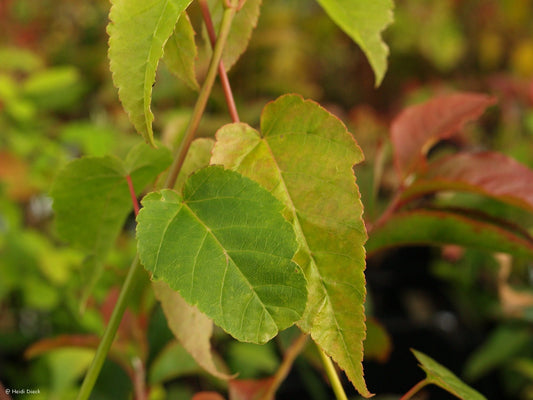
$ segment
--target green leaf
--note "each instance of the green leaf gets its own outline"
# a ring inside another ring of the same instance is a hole
[[[310,333],[317,344],[338,363],[361,394],[370,396],[364,381],[362,365],[365,330],[364,302],[366,293],[364,272],[366,231],[362,219],[363,208],[352,168],[363,159],[362,152],[342,122],[317,104],[295,95],[286,95],[265,106],[261,120],[261,134],[246,124],[231,124],[219,129],[211,163],[224,165],[257,181],[284,203],[286,216],[294,225],[300,247],[295,259],[303,268],[308,282],[309,298],[304,317],[298,324],[304,331]]]
[[[381,38],[381,33],[393,20],[393,4],[392,0],[369,0],[365,1],[341,0],[317,0],[334,22],[359,45],[367,57],[375,73],[375,80],[376,86],[379,86],[384,77],[387,66],[387,57],[389,52],[388,48]]]
[[[183,165],[178,176],[174,188],[179,191],[181,191],[185,182],[190,175],[194,172],[209,165],[212,150],[214,146],[214,140],[210,138],[198,138],[193,141],[188,151]]]
[[[522,355],[531,345],[531,333],[527,327],[515,326],[500,326],[492,332],[488,339],[473,353],[467,361],[464,372],[465,378],[472,380],[478,379],[490,372],[499,366],[507,364]]]
[[[411,350],[420,363],[421,368],[427,373],[427,381],[440,387],[459,398],[466,400],[487,400],[484,396],[463,382],[454,374],[448,369],[426,355],[416,350]]]
[[[190,4],[192,0],[111,0],[112,5],[109,16],[110,21],[107,28],[109,36],[109,50],[110,68],[113,74],[113,80],[119,91],[119,97],[133,125],[146,141],[155,146],[152,127],[153,115],[150,108],[152,90],[159,61],[162,57],[165,44],[172,33],[181,14]]]
[[[161,351],[150,366],[149,371],[149,382],[153,385],[174,379],[186,375],[195,374],[201,371],[200,367],[180,343],[173,341]]]
[[[55,180],[51,190],[57,233],[66,241],[77,245],[101,261],[112,246],[132,208],[132,203],[127,182],[125,176],[130,175],[137,194],[141,193],[145,186],[171,163],[170,151],[166,148],[154,149],[142,143],[130,151],[125,162],[113,156],[97,157],[86,157],[72,161],[61,170]]]
[[[164,61],[171,72],[194,90],[199,90],[199,85],[196,78],[195,69],[195,62],[197,55],[197,50],[194,37],[195,33],[187,13],[183,12],[177,23],[172,35],[165,45],[164,52]]]
[[[462,246],[482,249],[493,252],[502,252],[527,257],[533,256],[533,239],[526,232],[514,231],[504,224],[496,225],[488,221],[479,220],[469,216],[448,211],[430,210],[418,210],[414,211],[400,212],[391,217],[385,224],[373,229],[366,247],[369,254],[394,246],[419,245],[423,244],[432,245],[457,244]]]
[[[297,247],[292,228],[280,214],[282,206],[275,198],[258,184],[232,171],[227,171],[220,167],[208,167],[197,172],[188,179],[184,187],[182,197],[170,189],[147,195],[142,202],[144,207],[139,214],[137,232],[139,256],[145,268],[152,273],[155,280],[162,279],[172,288],[178,291],[188,303],[195,305],[218,325],[239,340],[264,343],[276,335],[278,331],[287,328],[300,318],[304,309],[307,296],[305,279],[298,265],[291,260]]]
[[[214,376],[223,379],[229,379],[232,377],[219,371],[214,362],[210,344],[210,339],[212,335],[213,323],[206,315],[201,313],[197,308],[188,304],[179,293],[173,290],[163,281],[153,283],[154,292],[160,303],[167,320],[168,325],[173,334],[179,341],[185,350],[191,355],[198,365]]]
[[[243,7],[236,14],[232,24],[232,28],[229,34],[224,50],[222,59],[224,63],[225,68],[229,71],[246,49],[250,40],[253,31],[256,26],[260,14],[261,0],[246,0]],[[223,5],[224,1],[214,0],[208,0],[214,25],[217,32],[221,21],[224,9]],[[209,43],[208,39],[206,42]]]

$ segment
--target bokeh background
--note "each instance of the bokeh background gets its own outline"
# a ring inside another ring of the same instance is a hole
[[[7,388],[39,389],[40,394],[17,395],[16,399],[74,399],[81,379],[91,359],[97,335],[101,334],[128,266],[135,253],[133,216],[129,221],[100,275],[87,270],[83,253],[59,241],[54,230],[49,188],[59,169],[77,156],[124,155],[131,146],[140,142],[120,105],[108,68],[106,23],[110,5],[107,0],[0,0],[0,381]],[[397,184],[390,162],[386,162],[375,197],[375,156],[386,156],[390,121],[406,106],[442,93],[467,90],[495,95],[499,101],[476,124],[467,126],[467,146],[500,151],[533,168],[533,2],[529,0],[396,0],[395,21],[383,34],[390,48],[389,69],[381,87],[375,89],[373,74],[361,50],[331,22],[313,0],[265,0],[259,22],[246,53],[229,74],[241,119],[255,126],[265,103],[291,91],[320,102],[345,122],[367,156],[356,172],[365,205],[365,219],[374,221],[390,200]],[[371,391],[379,394],[378,399],[397,398],[424,377],[409,349],[415,348],[429,354],[492,399],[533,399],[532,293],[533,265],[525,261],[516,264],[506,279],[528,299],[518,312],[510,312],[501,293],[502,263],[491,254],[449,247],[443,249],[416,247],[388,251],[368,259],[369,314],[388,331],[387,354],[365,360],[366,380]],[[197,389],[224,390],[224,385],[206,376],[172,339],[160,310],[152,298],[142,298],[137,308],[126,315],[115,360],[107,362],[94,393],[94,399],[127,399],[135,372],[124,367],[124,358],[145,357],[148,368],[144,373],[153,399],[189,399]],[[169,142],[183,130],[197,94],[176,79],[161,64],[153,94],[156,133]],[[243,377],[260,378],[273,373],[281,361],[280,347],[295,333],[289,330],[275,343],[259,346],[232,342],[220,331],[213,342],[222,359]],[[332,397],[311,349],[301,356],[279,394],[280,399],[328,399]],[[212,137],[220,126],[230,121],[221,89],[216,87],[201,125],[200,136]],[[433,388],[422,395],[424,399],[450,399],[450,395]],[[191,19],[199,21],[198,10],[192,9]]]

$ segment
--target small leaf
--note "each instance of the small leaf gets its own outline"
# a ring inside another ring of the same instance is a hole
[[[113,156],[97,157],[86,157],[72,161],[60,171],[53,184],[51,191],[57,232],[61,238],[85,250],[90,258],[88,265],[100,265],[113,245],[128,215],[132,209],[132,203],[126,177],[130,175],[137,194],[140,194],[151,181],[171,163],[171,153],[167,148],[154,149],[141,142],[130,151],[125,162]],[[98,269],[91,272],[98,276]]]
[[[396,117],[391,126],[391,138],[394,148],[394,162],[399,177],[404,178],[425,162],[425,155],[430,148],[440,140],[450,137],[459,131],[466,122],[477,119],[487,108],[495,103],[495,98],[479,94],[465,92],[433,98],[425,103],[409,107]]]
[[[375,75],[375,83],[378,87],[384,77],[387,66],[387,57],[389,52],[388,48],[381,38],[381,33],[393,20],[393,4],[392,0],[370,0],[364,1],[342,0],[317,0],[333,21],[360,46],[368,59]]]
[[[229,400],[250,400],[263,399],[265,395],[270,388],[274,380],[271,376],[267,378],[259,379],[234,379],[229,382]],[[273,400],[270,396],[267,400]]]
[[[152,91],[158,64],[163,54],[163,47],[172,33],[181,14],[193,0],[111,0],[112,5],[109,16],[110,21],[107,28],[109,36],[109,50],[110,68],[113,74],[113,82],[119,90],[119,97],[131,121],[136,129],[148,143],[155,147],[152,128],[153,116],[150,107]]]
[[[197,50],[194,37],[195,33],[187,13],[183,12],[177,23],[172,35],[165,45],[164,52],[164,60],[166,65],[173,74],[184,82],[190,87],[195,90],[199,90],[199,85],[196,78],[195,69],[195,62],[197,55]]]
[[[470,357],[467,361],[464,372],[465,378],[472,380],[478,379],[485,375],[499,366],[504,365],[521,356],[531,345],[531,333],[527,327],[504,326],[499,327],[492,332],[489,337]]]
[[[200,367],[191,356],[184,348],[181,344],[175,341],[171,341],[157,356],[151,364],[149,368],[149,381],[152,386],[167,381],[186,375],[195,374],[201,371]]]
[[[362,365],[365,330],[364,302],[366,293],[364,276],[366,231],[362,219],[362,206],[352,167],[363,159],[362,152],[342,122],[312,101],[304,101],[300,96],[286,95],[267,105],[261,117],[261,134],[246,124],[231,124],[219,129],[211,163],[220,163],[257,181],[284,203],[286,216],[294,225],[300,247],[295,259],[302,267],[308,281],[309,299],[303,319],[298,323],[301,329],[310,334],[314,341],[340,365],[359,392],[365,396],[370,396],[364,381]]]
[[[195,394],[192,398],[191,400],[225,400],[223,396],[216,392],[212,392],[204,391],[205,392],[200,392]]]
[[[193,141],[188,151],[183,165],[181,169],[174,187],[177,191],[181,191],[185,182],[191,174],[202,168],[203,168],[209,165],[209,161],[211,157],[211,153],[215,143],[213,139],[209,138],[198,138]]]
[[[260,12],[262,0],[246,0],[243,7],[236,14],[232,24],[232,28],[227,39],[222,58],[225,67],[228,72],[246,50],[254,29],[256,27]],[[222,18],[223,10],[223,1],[215,0],[208,0],[214,25],[217,32]],[[209,50],[212,47],[208,46]],[[208,39],[206,42],[209,43]]]
[[[418,210],[414,211],[400,212],[393,216],[383,225],[375,228],[372,232],[367,243],[366,248],[369,254],[394,246],[419,245],[425,244],[431,245],[457,244],[462,246],[482,249],[493,252],[502,252],[527,257],[533,256],[533,239],[524,232],[510,230],[510,227],[496,225],[488,221],[478,220],[472,217],[447,211],[427,210]]]
[[[192,175],[185,184],[182,197],[172,190],[165,190],[147,195],[143,201],[144,208],[139,212],[137,233],[139,254],[143,264],[153,275],[154,279],[162,279],[181,294],[189,304],[195,305],[229,333],[239,340],[264,343],[299,319],[304,309],[307,296],[305,279],[298,265],[291,261],[297,246],[291,226],[285,221],[280,213],[282,206],[273,196],[256,183],[234,172],[225,170],[220,167],[208,167]]]
[[[200,366],[212,375],[222,379],[228,379],[232,376],[223,373],[218,370],[213,360],[210,343],[213,327],[212,321],[204,314],[200,312],[197,308],[186,303],[179,293],[173,290],[164,282],[160,281],[153,284],[155,294],[161,305],[170,329],[181,344]]]
[[[448,369],[426,355],[416,350],[411,350],[420,363],[421,368],[426,372],[428,381],[440,387],[459,398],[465,400],[487,400],[484,396],[466,384]]]
[[[481,152],[479,153],[460,153],[443,158],[429,164],[427,170],[411,185],[405,191],[402,195],[402,200],[407,200],[415,196],[421,196],[438,191],[469,191],[491,197],[506,203],[520,207],[533,212],[533,171],[511,158],[497,152]]]
[[[364,342],[364,351],[365,361],[373,359],[383,363],[388,359],[392,349],[392,344],[390,336],[384,327],[374,318],[368,318],[366,322],[367,330],[367,336]]]

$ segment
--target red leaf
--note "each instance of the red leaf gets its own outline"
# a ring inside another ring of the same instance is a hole
[[[469,191],[492,197],[504,202],[529,210],[533,211],[533,170],[502,154],[494,152],[481,152],[479,153],[461,153],[445,157],[435,162],[429,164],[427,171],[404,192],[402,198],[403,202],[413,197],[444,190]]]
[[[247,380],[240,380],[236,379],[229,381],[229,396],[230,400],[257,400],[262,398],[269,388],[273,381],[273,377],[256,380],[251,379]]]
[[[393,122],[391,128],[391,138],[394,148],[394,162],[399,177],[404,178],[421,164],[425,163],[425,155],[430,148],[440,140],[450,137],[459,131],[466,122],[477,119],[485,110],[489,106],[496,102],[496,98],[485,95],[465,92],[434,98],[425,103],[410,107],[403,111]]]
[[[206,392],[201,392],[197,393],[193,396],[191,400],[225,400],[223,396],[216,392],[212,392],[204,391]]]

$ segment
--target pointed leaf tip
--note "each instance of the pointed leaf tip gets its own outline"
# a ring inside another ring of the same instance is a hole
[[[387,67],[387,57],[389,53],[389,49],[382,39],[381,34],[384,29],[393,22],[393,4],[392,0],[370,0],[364,1],[342,0],[317,0],[318,2],[334,22],[359,45],[367,57],[375,75],[375,86],[378,87],[384,78]]]
[[[114,84],[118,89],[121,102],[135,128],[149,144],[155,147],[153,135],[152,124],[154,118],[150,107],[151,103],[152,90],[159,61],[163,54],[163,47],[172,33],[180,15],[193,0],[111,0],[112,5],[109,16],[110,21],[107,27],[107,31],[109,35],[109,48],[108,55]]]

